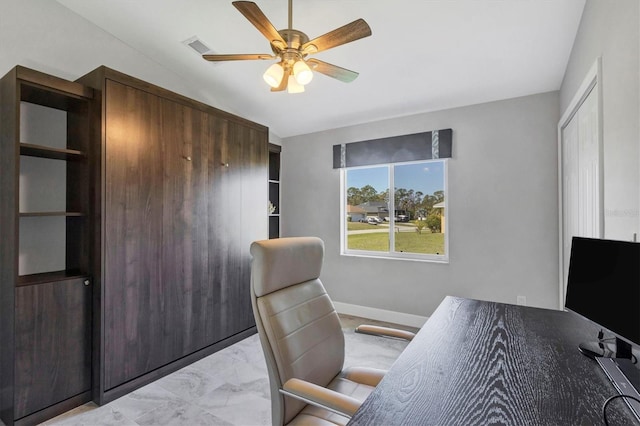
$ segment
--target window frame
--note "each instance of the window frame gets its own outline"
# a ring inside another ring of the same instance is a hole
[[[374,164],[370,165],[344,168],[340,169],[340,256],[346,256],[418,261],[436,263],[449,263],[449,226],[450,222],[449,191],[449,163],[448,158],[421,160],[405,162]],[[443,166],[443,188],[445,196],[445,208],[444,245],[445,251],[444,255],[400,252],[395,251],[395,232],[391,232],[395,224],[395,211],[395,197],[394,176],[395,166],[430,163],[441,162]],[[347,200],[346,175],[349,170],[368,169],[377,167],[387,167],[388,175],[389,201],[388,205],[389,215],[389,251],[372,251],[348,249],[347,244]]]

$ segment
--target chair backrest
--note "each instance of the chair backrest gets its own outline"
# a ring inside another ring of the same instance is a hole
[[[251,294],[253,310],[269,373],[272,405],[272,419],[274,425],[285,425],[304,408],[304,403],[281,395],[279,390],[284,382],[291,378],[303,379],[325,387],[342,370],[344,361],[344,337],[337,313],[319,278],[323,261],[324,245],[321,239],[313,237],[294,237],[252,242]]]

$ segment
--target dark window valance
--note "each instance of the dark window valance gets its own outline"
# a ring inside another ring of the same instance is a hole
[[[333,146],[333,168],[340,168],[373,165],[444,158],[450,158],[452,154],[452,129],[443,129],[426,132],[343,144]]]

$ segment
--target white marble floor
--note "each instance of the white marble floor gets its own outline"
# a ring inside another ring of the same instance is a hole
[[[122,425],[126,426],[147,425],[239,425],[243,426],[270,425],[270,400],[267,370],[257,334],[248,338],[103,406],[88,403],[48,421],[43,425],[80,425],[93,426]],[[360,323],[383,324],[378,322],[347,316],[341,316],[346,343],[346,366],[362,366],[388,368],[407,344],[403,341],[353,333],[353,330]]]

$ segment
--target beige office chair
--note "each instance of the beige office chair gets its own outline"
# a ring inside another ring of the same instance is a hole
[[[251,278],[252,306],[269,373],[272,405],[272,425],[326,425],[345,424],[383,377],[385,371],[371,368],[350,368],[343,370],[344,354],[344,337],[337,313],[319,278],[323,262],[324,244],[318,237],[296,237],[253,242],[251,246],[252,261]],[[380,327],[366,328],[362,332],[411,339],[414,333]]]

